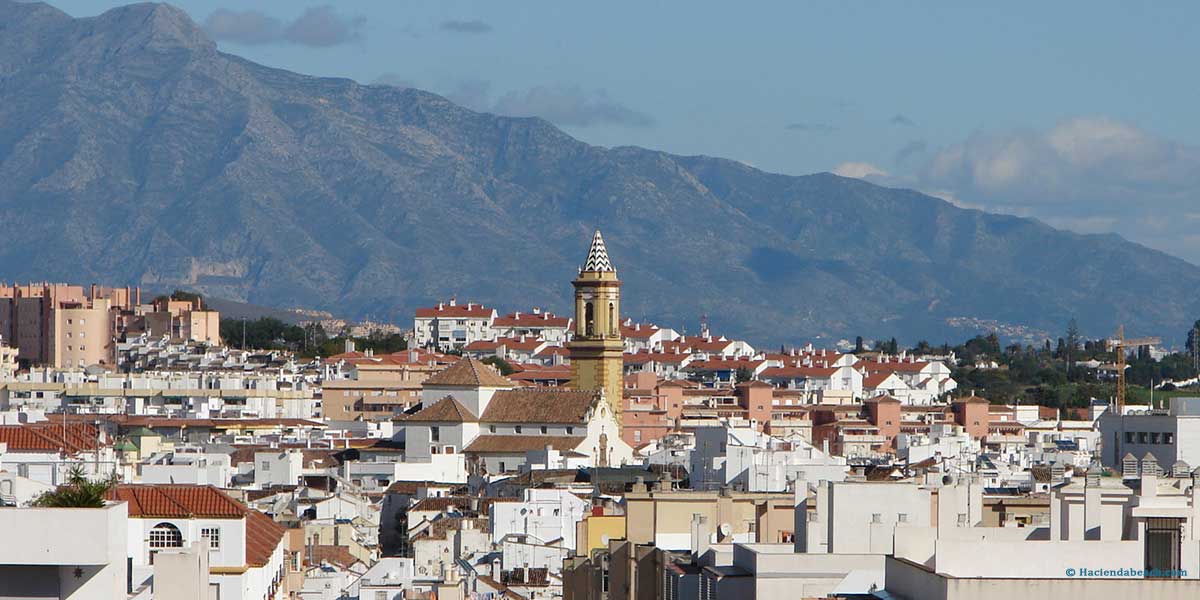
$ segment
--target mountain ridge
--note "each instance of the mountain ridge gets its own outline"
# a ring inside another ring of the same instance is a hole
[[[0,2],[0,179],[0,240],[0,279],[52,278],[190,289],[257,304],[298,305],[406,322],[415,308],[455,294],[508,309],[569,305],[569,285],[594,227],[601,227],[626,290],[626,314],[678,325],[708,313],[717,331],[771,343],[819,337],[891,337],[953,341],[969,333],[949,327],[946,318],[973,317],[1060,331],[1074,315],[1088,334],[1101,335],[1123,322],[1139,332],[1177,339],[1200,312],[1193,292],[1200,283],[1200,267],[1122,239],[1059,231],[1039,221],[966,209],[911,190],[895,190],[826,173],[798,176],[767,173],[726,158],[676,155],[632,146],[603,148],[574,139],[545,120],[475,113],[431,92],[290,73],[219,51],[182,10],[164,5],[131,5],[79,20],[44,5]]]

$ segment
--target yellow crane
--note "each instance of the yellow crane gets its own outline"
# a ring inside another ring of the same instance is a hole
[[[1124,325],[1119,325],[1115,340],[1110,340],[1109,345],[1115,350],[1115,365],[1117,372],[1117,380],[1115,402],[1117,415],[1123,414],[1127,396],[1126,369],[1126,348],[1161,344],[1161,338],[1153,337],[1148,337],[1132,339],[1126,339],[1124,333]]]

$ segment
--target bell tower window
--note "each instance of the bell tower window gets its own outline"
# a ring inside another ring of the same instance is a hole
[[[608,321],[609,335],[616,335],[617,331],[616,330],[617,326],[616,322],[615,307],[615,303],[610,302],[608,306]]]
[[[585,302],[585,335],[590,337],[595,335],[594,307],[592,302]]]

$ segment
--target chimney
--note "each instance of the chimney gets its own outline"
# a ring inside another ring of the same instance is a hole
[[[437,309],[440,311],[444,309],[445,305],[443,302],[439,302],[437,306]]]
[[[501,562],[499,558],[494,558],[491,564],[491,577],[494,581],[499,582],[501,581]]]
[[[457,306],[456,301],[456,296],[452,296],[452,297],[449,302],[449,306],[453,307]]]
[[[356,346],[355,341],[351,338],[346,338],[344,345],[344,352],[349,353],[355,352]]]
[[[534,307],[532,310],[533,314],[536,315],[541,314],[541,310],[540,307]]]
[[[520,311],[518,311],[514,313],[514,319],[519,320],[521,316],[521,315]]]
[[[697,557],[707,551],[711,534],[708,527],[708,521],[707,517],[699,514],[693,514],[690,529],[691,538],[690,549],[693,557]]]

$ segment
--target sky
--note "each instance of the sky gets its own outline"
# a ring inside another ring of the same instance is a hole
[[[175,3],[202,25],[222,50],[264,64],[303,73],[425,89],[479,111],[546,118],[581,140],[601,146],[636,145],[686,155],[704,154],[734,159],[767,171],[795,175],[826,171],[925,192],[965,207],[1038,218],[1051,225],[1083,233],[1113,232],[1200,265],[1200,81],[1195,60],[1200,54],[1200,2],[1040,2],[978,3],[833,2],[616,1],[612,2],[355,0],[330,4],[300,0],[180,0]],[[50,3],[75,16],[91,16],[124,2],[55,0]]]

